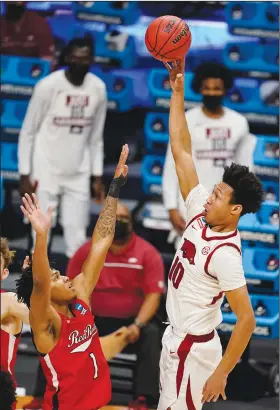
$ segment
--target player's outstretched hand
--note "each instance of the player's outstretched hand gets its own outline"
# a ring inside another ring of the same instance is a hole
[[[29,256],[26,256],[23,263],[22,268],[22,270],[25,270],[30,264],[31,263],[30,258]]]
[[[213,401],[213,403],[217,401],[220,395],[221,395],[224,400],[226,400],[225,389],[227,381],[227,377],[222,373],[218,371],[215,371],[208,379],[205,384],[202,392],[203,394],[202,399],[202,403],[209,402]]]
[[[39,234],[44,234],[48,232],[51,226],[52,218],[52,209],[50,206],[46,214],[42,212],[37,196],[33,192],[32,198],[26,193],[22,200],[22,204],[20,207],[23,214],[27,217],[36,233]]]
[[[174,61],[175,62],[164,62],[164,64],[168,71],[169,72],[170,84],[171,87],[173,92],[179,92],[184,91],[184,82],[185,62],[185,56],[183,59]]]
[[[121,176],[123,177],[123,181],[124,181],[122,184],[123,186],[126,181],[128,172],[128,167],[126,164],[129,152],[129,149],[127,144],[123,145],[119,160],[114,176],[114,179],[119,177]]]

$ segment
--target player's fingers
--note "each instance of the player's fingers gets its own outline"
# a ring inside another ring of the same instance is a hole
[[[21,205],[20,208],[23,214],[29,219],[29,215],[30,215],[27,210],[26,210],[24,206]]]
[[[37,197],[35,193],[32,193],[33,202],[34,202],[36,208],[39,209],[40,209],[40,205]]]
[[[47,213],[50,218],[52,217],[53,207],[54,206],[49,206],[47,210]]]
[[[29,204],[26,198],[24,197],[23,196],[22,201],[24,205],[25,210],[29,213],[27,214],[32,214],[32,209]]]
[[[218,394],[214,396],[212,400],[214,402],[216,402],[218,400],[219,396],[219,394]]]
[[[33,201],[29,194],[27,194],[26,192],[25,197],[28,203],[32,210],[36,209],[35,208]]]
[[[223,400],[227,400],[227,398],[224,390],[222,393],[221,391],[221,395],[223,399]]]
[[[214,399],[215,395],[216,394],[212,394],[208,396],[207,401],[208,402],[210,402]]]
[[[126,165],[124,165],[122,174],[123,176],[127,176],[128,172],[128,166]]]
[[[167,61],[163,61],[163,63],[169,72],[170,72],[170,71],[172,68],[168,62]]]

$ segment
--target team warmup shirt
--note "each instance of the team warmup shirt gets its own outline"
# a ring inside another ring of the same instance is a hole
[[[92,311],[96,316],[107,317],[126,318],[136,316],[143,303],[145,295],[151,293],[165,293],[164,280],[164,266],[162,258],[159,252],[148,242],[136,234],[132,234],[130,241],[121,253],[115,254],[109,250],[98,281],[92,295],[91,301]],[[82,271],[83,264],[87,257],[90,250],[91,241],[87,241],[76,253],[70,261],[67,270],[67,275],[71,280]]]
[[[185,113],[192,141],[193,158],[198,175],[198,179],[205,188],[211,192],[215,184],[220,182],[224,171],[223,166],[229,165],[233,162],[240,164],[249,166],[251,170],[253,163],[253,153],[256,141],[255,137],[249,133],[248,123],[245,117],[233,110],[223,107],[224,111],[224,115],[218,119],[212,119],[206,116],[203,112],[201,106],[189,110]],[[184,202],[181,196],[174,162],[171,150],[170,144],[168,144],[163,175],[163,198],[166,209],[180,209],[182,216],[184,213]]]
[[[24,175],[33,175],[38,181],[46,172],[55,175],[71,176],[83,173],[100,177],[103,173],[103,131],[107,107],[106,87],[104,82],[92,73],[87,73],[81,86],[74,86],[67,80],[64,70],[59,70],[47,76],[37,83],[33,92],[19,137],[19,174]]]
[[[198,184],[189,194],[185,202],[185,218],[188,225],[181,239],[168,276],[167,309],[168,317],[175,332],[184,334],[203,335],[209,333],[222,322],[221,306],[225,290],[226,292],[246,285],[242,264],[240,235],[237,230],[230,232],[220,233],[212,231],[205,221],[203,214],[203,207],[209,194],[202,184]]]
[[[40,356],[40,361],[47,380],[47,385],[44,400],[44,410],[95,410],[107,404],[111,399],[111,390],[110,371],[99,341],[98,331],[94,322],[94,318],[87,304],[77,298],[72,305],[73,318],[69,318],[60,314],[62,322],[61,334],[54,348],[48,354]]]

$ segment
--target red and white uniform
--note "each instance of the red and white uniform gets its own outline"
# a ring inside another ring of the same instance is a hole
[[[1,328],[0,339],[1,337],[1,369],[5,371],[8,371],[13,377],[14,379],[14,369],[16,358],[18,346],[19,345],[21,332],[17,335],[13,335],[7,332]],[[5,291],[1,289],[1,293],[4,293]]]
[[[219,363],[222,357],[222,350],[219,337],[215,329],[222,322],[222,315],[220,309],[225,291],[236,289],[246,284],[242,264],[240,235],[237,230],[232,232],[220,233],[212,231],[206,224],[203,214],[203,207],[209,195],[205,188],[199,183],[189,194],[185,203],[185,217],[187,226],[179,244],[168,278],[167,309],[170,325],[166,330],[162,340],[163,347],[160,364],[160,375],[161,393],[158,410],[166,410],[169,406],[174,410],[184,409],[193,410],[201,410],[202,388]]]
[[[61,315],[62,325],[61,334],[57,343],[50,353],[40,357],[42,367],[47,380],[47,386],[44,398],[44,410],[91,410],[98,409],[108,403],[111,398],[111,384],[109,367],[103,353],[100,343],[97,329],[94,322],[94,318],[87,304],[77,298],[72,305],[72,311],[75,317],[69,318]]]

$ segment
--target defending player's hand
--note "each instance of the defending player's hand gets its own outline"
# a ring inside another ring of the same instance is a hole
[[[22,270],[24,270],[29,266],[31,262],[29,256],[26,256],[23,263]]]
[[[227,381],[227,378],[223,373],[215,371],[209,378],[206,382],[203,389],[202,403],[209,402],[213,401],[213,403],[217,401],[220,395],[221,395],[224,400],[226,400],[225,389]]]
[[[27,193],[22,199],[23,205],[20,206],[21,210],[31,223],[33,228],[37,234],[44,234],[48,232],[51,227],[52,221],[52,209],[53,208],[49,207],[47,213],[43,213],[41,209],[40,210],[40,205],[36,195],[33,193],[31,198]]]
[[[122,176],[123,178],[123,182],[121,185],[121,186],[125,184],[127,177],[128,171],[128,167],[126,164],[129,152],[129,149],[127,144],[126,144],[124,145],[123,145],[119,160],[114,176],[114,179],[119,177]]]
[[[164,62],[165,67],[166,67],[169,73],[170,83],[172,90],[177,92],[184,91],[184,82],[185,62],[185,56],[183,59],[168,63],[169,62]]]

